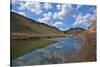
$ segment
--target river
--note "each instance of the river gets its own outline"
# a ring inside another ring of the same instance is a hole
[[[81,36],[77,35],[66,35],[66,37],[62,38],[56,38],[52,40],[56,41],[56,43],[50,44],[50,45],[36,50],[26,54],[23,56],[17,58],[13,60],[12,61],[12,65],[14,66],[18,65],[18,66],[22,65],[21,66],[29,65],[33,65],[48,64],[62,63],[66,62],[66,58],[67,58],[75,53],[80,50],[82,45],[84,45],[85,41],[85,38]]]

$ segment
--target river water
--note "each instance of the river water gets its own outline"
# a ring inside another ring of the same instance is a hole
[[[22,65],[21,66],[25,65],[23,66],[28,65],[33,65],[48,64],[62,63],[66,62],[66,58],[67,58],[75,53],[80,50],[82,45],[84,45],[85,41],[85,38],[81,36],[77,35],[66,35],[66,37],[62,38],[54,39],[52,40],[56,40],[56,43],[52,44],[50,44],[50,45],[43,48],[41,48],[26,54],[23,56],[19,57],[16,59],[12,60],[12,65],[14,66],[18,65],[18,66]]]

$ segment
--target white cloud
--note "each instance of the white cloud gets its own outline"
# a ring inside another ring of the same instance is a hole
[[[94,11],[92,12],[96,13],[96,8],[95,7],[91,7],[89,10],[90,11]]]
[[[20,10],[25,10],[26,6],[25,8],[24,4],[20,3],[20,6],[17,8]]]
[[[16,12],[21,15],[25,16],[27,15],[23,12]]]
[[[38,21],[44,23],[49,24],[52,18],[52,13],[50,12],[46,13],[44,13],[43,16],[43,18],[39,18]]]
[[[53,19],[57,19],[58,18],[58,14],[55,12],[53,15]]]
[[[75,14],[71,16],[74,18],[76,18],[78,16]]]
[[[13,12],[17,12],[16,11],[12,9],[11,11]]]
[[[51,19],[52,15],[52,12],[47,12],[49,13],[44,13],[43,16],[46,17],[50,17]]]
[[[52,25],[55,26],[64,26],[64,23],[62,22],[56,22]]]
[[[41,6],[40,2],[28,1],[21,1],[20,3],[20,7],[18,7],[19,10],[23,10],[27,9],[37,14],[38,15],[42,13],[44,11],[41,10]]]
[[[28,9],[37,14],[38,14],[42,13],[41,6],[42,5],[38,2],[30,1],[31,2],[27,2],[26,7],[27,5],[27,9]]]
[[[24,2],[24,0],[11,0],[9,1],[13,4],[19,4],[20,2]]]
[[[39,22],[49,24],[47,23],[51,20],[50,19],[49,17],[45,17],[43,18],[39,18],[38,20]]]
[[[97,11],[95,10],[92,11],[96,14],[97,14]]]
[[[72,5],[66,4],[62,4],[62,8],[60,12],[58,12],[58,18],[61,19],[62,19],[69,16],[71,13],[72,9]]]
[[[76,9],[78,9],[83,6],[81,5],[77,5]]]
[[[11,4],[17,4],[21,5],[17,8],[20,10],[24,10],[26,7],[26,2],[28,1],[18,0],[11,0]]]
[[[56,4],[57,10],[61,10],[62,9],[62,5],[61,4],[57,4],[57,6]]]
[[[44,3],[44,6],[43,7],[48,10],[52,8],[52,5],[49,3]]]
[[[77,14],[79,12],[78,8],[79,9],[83,6],[79,4],[79,5],[76,6],[75,11]]]
[[[82,16],[81,14],[77,15],[76,20],[73,25],[73,27],[77,27],[81,25],[81,24],[89,24],[93,23],[96,19],[96,14],[91,14],[87,13],[86,15]],[[89,26],[90,25],[88,25],[88,26]]]
[[[81,21],[83,18],[82,14],[80,13],[76,16],[76,20]]]

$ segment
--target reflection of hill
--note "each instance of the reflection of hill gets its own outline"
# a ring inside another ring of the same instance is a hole
[[[11,32],[16,33],[24,33],[37,34],[63,34],[63,32],[54,27],[48,26],[48,25],[43,23],[39,23],[35,21],[22,16],[15,13],[11,12],[11,25],[12,27]]]

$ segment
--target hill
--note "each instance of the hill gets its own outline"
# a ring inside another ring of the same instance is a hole
[[[78,34],[83,32],[84,31],[86,30],[82,28],[71,28],[68,30],[63,32],[66,34]]]
[[[48,24],[41,23],[31,19],[25,17],[20,15],[13,12],[11,12],[11,32],[14,33],[22,33],[35,34],[44,34],[42,35],[51,34],[49,35],[56,34],[63,34],[63,32],[56,28],[51,26],[46,25]]]
[[[42,48],[46,46],[55,42],[55,41],[45,39],[43,38],[56,37],[54,36],[58,37],[58,36],[60,37],[65,35],[63,35],[64,33],[58,29],[54,27],[48,26],[48,25],[43,23],[37,22],[36,21],[25,17],[15,13],[11,12],[11,55],[12,53],[11,58],[14,59],[27,53],[33,51],[37,49]]]

